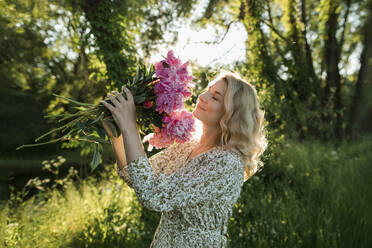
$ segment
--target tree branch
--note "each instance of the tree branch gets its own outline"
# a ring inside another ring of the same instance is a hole
[[[287,43],[289,43],[289,40],[282,35],[276,28],[264,19],[261,19],[262,22],[266,25],[275,33],[282,39]]]
[[[283,52],[278,43],[278,39],[276,38],[274,38],[274,42],[273,40],[274,45],[281,57],[285,63],[285,65],[288,61],[285,57]],[[267,9],[269,20],[270,23],[273,28],[274,26],[274,22],[272,17],[271,8],[269,0],[266,0]]]
[[[208,41],[202,41],[189,43],[192,44],[199,44],[201,43],[210,45],[212,44],[214,45],[222,43],[226,37],[232,24],[238,22],[236,21],[232,21],[227,25],[226,30],[224,34],[220,40]]]

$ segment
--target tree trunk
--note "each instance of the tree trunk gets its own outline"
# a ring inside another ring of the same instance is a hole
[[[365,96],[365,90],[368,83],[372,84],[372,47],[372,38],[370,34],[369,34],[372,23],[372,0],[370,0],[368,5],[369,11],[369,16],[364,25],[364,38],[363,43],[364,47],[360,57],[360,69],[358,75],[357,81],[355,85],[355,90],[350,113],[351,118],[349,130],[351,140],[354,140],[358,138],[360,134],[360,129],[362,121],[362,111],[364,103],[364,100],[369,100],[369,96]]]
[[[332,2],[329,11],[329,17],[326,24],[327,36],[325,43],[325,66],[327,75],[326,78],[326,85],[325,92],[323,100],[323,106],[327,107],[328,104],[331,104],[331,109],[335,112],[336,118],[334,118],[332,113],[325,117],[325,121],[329,123],[334,120],[333,126],[335,129],[334,136],[341,137],[342,112],[341,91],[341,78],[339,69],[340,53],[339,43],[336,37],[336,33],[338,26],[338,15],[336,11],[339,6]]]
[[[307,29],[306,8],[306,0],[301,0],[301,21],[304,25],[302,32],[303,37],[304,41],[305,50],[306,58],[307,70],[312,80],[312,92],[317,92],[320,86],[320,83],[316,75],[313,64],[313,58],[312,56],[310,44],[308,43],[307,36]]]
[[[122,84],[130,75],[130,65],[135,63],[135,58],[131,57],[134,52],[129,40],[130,38],[124,34],[127,32],[121,24],[120,14],[118,13],[114,2],[107,0],[82,0],[81,7],[85,13],[86,17],[90,24],[90,27],[95,38],[96,46],[100,49],[97,49],[97,54],[98,58],[103,60],[107,69],[108,83],[116,88],[120,88]],[[125,50],[125,56],[123,53]]]

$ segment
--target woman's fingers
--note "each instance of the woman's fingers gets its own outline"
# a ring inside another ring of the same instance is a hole
[[[128,95],[126,92],[125,96],[122,97],[125,99],[126,102],[128,99]],[[121,88],[121,92],[125,92],[125,88],[127,87],[123,86]]]
[[[122,94],[119,93],[115,91],[114,93],[116,96],[116,97],[119,101],[120,102],[125,102],[125,100]]]
[[[120,103],[119,101],[114,95],[110,94],[109,97],[113,104],[116,106]],[[113,93],[115,94],[114,90]]]
[[[133,102],[133,95],[132,95],[130,90],[127,88],[123,86],[122,90],[123,88],[127,96],[129,102],[130,101],[132,104]]]
[[[125,103],[123,104],[130,102],[128,103],[134,104],[133,97],[133,96],[130,91],[130,90],[123,86],[122,89],[123,90],[125,91],[127,98],[126,100],[123,95],[116,91],[112,91],[112,93],[107,93],[108,98],[110,99],[114,106],[111,105],[104,101],[105,100],[103,100],[99,102],[103,104],[112,112],[115,108],[113,107],[119,107],[119,105]]]
[[[103,100],[99,102],[101,103],[112,112],[114,109],[114,107],[110,104],[106,102]]]

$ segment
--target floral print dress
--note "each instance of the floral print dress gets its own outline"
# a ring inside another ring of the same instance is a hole
[[[120,170],[116,166],[116,171],[129,187],[133,188],[141,204],[151,210],[161,212],[160,222],[155,232],[150,248],[187,247],[226,247],[227,241],[227,228],[228,220],[232,213],[232,209],[240,195],[244,180],[244,165],[241,156],[236,152],[218,146],[196,156],[188,161],[186,160],[198,141],[194,138],[187,142],[180,144],[175,143],[149,158],[142,156],[130,162],[126,167]]]

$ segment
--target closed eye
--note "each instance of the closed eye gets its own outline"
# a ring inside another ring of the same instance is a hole
[[[218,98],[217,98],[213,96],[212,98],[217,101],[218,101]],[[210,86],[209,86],[208,90],[212,87]],[[212,92],[212,94],[213,94],[213,93]]]

